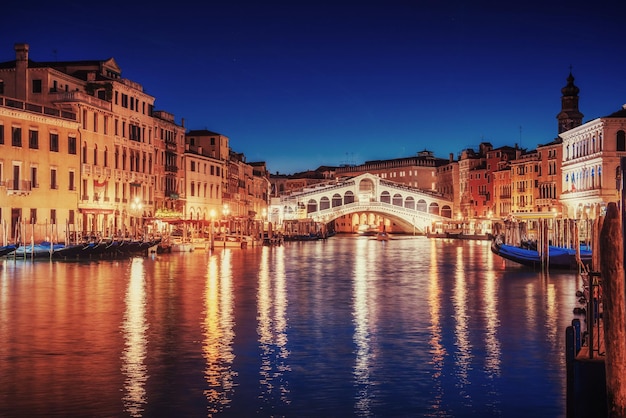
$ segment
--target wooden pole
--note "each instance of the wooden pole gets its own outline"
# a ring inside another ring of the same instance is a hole
[[[607,409],[609,418],[626,417],[626,304],[625,281],[623,261],[623,245],[622,238],[623,234],[619,210],[615,202],[610,202],[607,206],[607,210],[600,235],[601,266],[604,334],[606,354],[605,361],[607,396]]]

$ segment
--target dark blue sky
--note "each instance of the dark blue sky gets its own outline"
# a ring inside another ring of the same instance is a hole
[[[208,1],[199,3],[183,0],[166,4],[155,2],[139,7],[128,1],[97,2],[69,1],[13,4],[0,29],[0,62],[15,59],[13,45],[18,42],[30,43],[30,59],[37,61],[115,58],[122,69],[122,76],[142,84],[147,92],[156,97],[156,108],[173,113],[179,124],[184,117],[186,129],[208,129],[229,136],[232,149],[245,154],[249,162],[266,161],[271,172],[291,173],[331,165],[410,156],[427,148],[443,159],[486,140],[496,146],[520,144],[529,150],[557,136],[556,114],[560,111],[560,92],[571,69],[580,92],[580,109],[586,121],[612,113],[626,103],[624,22],[621,1],[571,2],[532,1],[518,2],[488,1],[343,1]]]

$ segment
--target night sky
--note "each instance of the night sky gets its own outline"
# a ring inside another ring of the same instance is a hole
[[[519,144],[528,150],[553,140],[557,134],[556,114],[560,111],[560,92],[571,69],[580,92],[580,109],[586,121],[610,114],[626,103],[626,53],[622,2],[478,1],[319,1],[207,1],[198,3],[185,0],[168,3],[151,2],[139,7],[130,2],[12,2],[0,28],[0,61],[14,60],[14,43],[28,43],[33,61],[115,59],[122,70],[122,76],[139,83],[156,99],[156,109],[168,111],[188,129],[207,129],[229,136],[231,148],[245,154],[248,162],[266,161],[270,171],[288,174],[315,168],[321,165],[358,164],[368,160],[408,157],[426,148],[442,159],[487,140],[495,146]]]

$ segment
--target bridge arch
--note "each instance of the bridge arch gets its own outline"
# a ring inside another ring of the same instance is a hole
[[[426,230],[435,222],[451,220],[453,202],[432,191],[419,189],[381,179],[374,175],[366,173],[356,177],[331,181],[280,198],[282,211],[270,211],[270,213],[280,213],[283,219],[309,218],[324,223],[350,214],[350,219],[369,222],[373,219],[380,221],[381,217],[387,219],[395,219],[413,229]],[[270,219],[276,223],[280,223],[282,219]],[[366,214],[364,219],[362,214]]]

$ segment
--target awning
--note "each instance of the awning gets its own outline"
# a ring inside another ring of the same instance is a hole
[[[79,212],[85,214],[113,214],[113,209],[93,208],[79,208]]]

